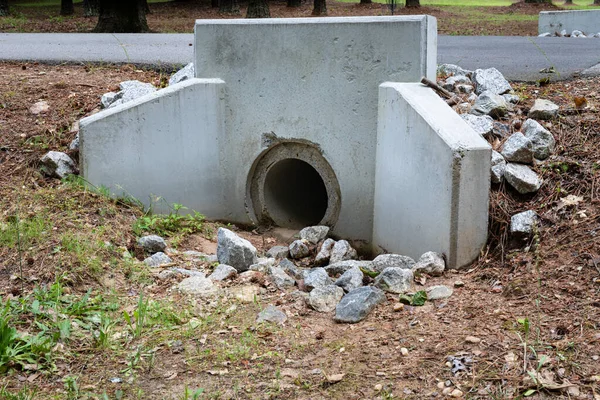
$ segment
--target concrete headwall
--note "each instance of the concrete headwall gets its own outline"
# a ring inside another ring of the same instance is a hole
[[[559,32],[565,29],[569,34],[574,30],[579,30],[588,35],[594,34],[600,32],[600,9],[596,10],[583,10],[561,11],[543,11],[539,13],[538,30],[539,34],[547,32],[552,33]]]
[[[168,211],[167,205],[179,203],[215,219],[226,219],[230,216],[224,188],[226,184],[221,175],[222,160],[227,158],[220,151],[223,134],[223,94],[224,82],[217,79],[192,79],[80,120],[80,164],[84,178],[96,186],[104,185],[115,195],[132,196],[158,211]],[[159,196],[164,200],[153,204],[152,196]]]
[[[487,239],[488,207],[491,149],[488,143],[471,128],[442,100],[430,89],[420,84],[387,82],[379,87],[379,117],[377,141],[377,158],[375,180],[373,244],[383,250],[405,254],[417,259],[425,251],[435,251],[446,254],[448,268],[460,268],[476,258]]]
[[[223,166],[221,178],[228,183],[226,196],[233,222],[251,222],[245,206],[250,203],[245,199],[247,178],[255,159],[265,150],[265,135],[275,136],[281,140],[305,140],[317,146],[336,174],[341,192],[341,209],[333,233],[349,239],[371,240],[375,164],[378,85],[386,81],[417,82],[424,76],[435,79],[437,42],[436,19],[429,16],[404,16],[398,17],[198,20],[195,27],[195,69],[197,78],[220,78],[227,82],[225,101],[226,126],[223,138],[230,158]]]

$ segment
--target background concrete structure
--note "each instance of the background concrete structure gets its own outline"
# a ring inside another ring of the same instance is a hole
[[[489,198],[491,146],[479,135],[453,110],[430,89],[415,83],[384,83],[379,88],[379,113],[375,191],[373,245],[416,258],[430,250],[446,253],[448,268],[456,268],[466,265],[476,258],[487,239],[488,207]]]
[[[583,10],[561,11],[543,11],[539,13],[538,26],[538,32],[539,34],[548,32],[552,34],[565,30],[570,34],[574,30],[579,30],[588,35],[594,34],[600,32],[600,9],[595,10]]]

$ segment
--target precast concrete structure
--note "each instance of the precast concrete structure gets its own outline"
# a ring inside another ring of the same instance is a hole
[[[114,194],[132,195],[148,204],[155,195],[170,203],[180,203],[209,217],[236,223],[274,225],[295,228],[318,224],[330,225],[333,235],[357,241],[377,250],[401,251],[416,258],[428,249],[447,253],[451,267],[461,267],[473,259],[485,241],[486,229],[452,233],[449,229],[470,229],[474,224],[486,228],[489,181],[489,151],[476,133],[457,116],[448,130],[428,117],[412,125],[394,115],[396,103],[383,107],[379,86],[385,82],[417,82],[424,76],[435,80],[437,37],[435,18],[428,16],[231,20],[198,20],[195,29],[195,78],[81,120],[81,170],[90,183],[108,186]],[[421,215],[437,215],[446,235],[462,236],[464,240],[432,238],[428,247],[431,230],[415,230],[416,219],[402,214],[416,211],[398,206],[392,199],[411,198]],[[403,130],[440,142],[434,155],[444,158],[440,162],[430,155],[425,142],[407,142],[405,147],[379,145]],[[428,89],[415,85],[416,92],[430,94],[412,99],[396,112],[407,112],[426,100],[434,115],[454,112]],[[439,175],[417,174],[419,168],[407,169],[403,182],[415,180],[411,187],[395,182],[405,163],[417,165],[423,157]],[[410,249],[387,236],[410,237],[410,232],[421,235],[420,245]],[[423,184],[428,187],[442,183],[443,199],[436,203],[439,193],[419,190],[412,193],[408,190]],[[446,162],[460,151],[468,153],[463,164]],[[477,197],[469,201],[465,185],[474,184]],[[483,198],[483,207],[472,207],[473,216],[464,211]],[[479,175],[471,169],[484,168]]]
[[[574,30],[580,30],[589,36],[600,32],[600,10],[579,10],[557,11],[543,11],[539,13],[538,26],[538,33],[540,34],[548,32],[552,34],[566,30],[569,34]]]

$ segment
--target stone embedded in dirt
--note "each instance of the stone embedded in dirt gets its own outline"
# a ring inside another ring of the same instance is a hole
[[[510,94],[504,94],[502,95],[506,102],[512,104],[517,104],[520,102],[520,98],[518,95]]]
[[[237,274],[237,270],[231,266],[223,264],[219,264],[212,273],[209,278],[215,281],[222,281],[234,278]]]
[[[528,116],[530,118],[544,120],[548,120],[557,118],[558,114],[559,106],[552,102],[548,100],[544,99],[536,99],[533,105],[529,111]]]
[[[357,257],[357,253],[355,249],[351,247],[348,241],[344,240],[340,240],[335,243],[332,249],[330,259],[331,264],[347,260],[354,259]]]
[[[285,258],[280,261],[280,262],[278,266],[282,269],[290,276],[297,280],[303,279],[305,277],[304,276],[300,270],[299,270],[295,264],[286,258]]]
[[[507,124],[501,123],[503,122],[494,121],[492,134],[494,135],[502,138],[508,136],[510,133],[510,128]]]
[[[476,69],[473,74],[473,81],[475,84],[476,93],[479,95],[487,91],[497,95],[502,95],[513,89],[510,84],[496,68],[489,68],[487,69]]]
[[[384,292],[377,288],[369,286],[364,286],[353,290],[346,294],[338,304],[336,308],[336,313],[334,319],[336,322],[349,323],[356,323],[362,320],[379,304],[386,300]]]
[[[464,69],[459,66],[452,64],[442,64],[437,67],[437,75],[446,76],[472,76],[473,71],[468,70]]]
[[[506,160],[510,162],[529,164],[533,163],[533,145],[531,141],[520,132],[516,132],[507,139],[503,146],[501,153]]]
[[[398,267],[389,267],[385,269],[375,278],[374,285],[379,288],[387,292],[401,294],[414,290],[414,275],[412,270]]]
[[[266,272],[268,268],[275,265],[277,261],[273,258],[258,258],[257,262],[254,264],[250,265],[249,270],[259,271],[262,272]]]
[[[492,149],[491,170],[491,181],[494,183],[501,183],[502,179],[503,179],[506,167],[506,161],[502,155],[498,152]]]
[[[269,257],[277,259],[284,259],[288,256],[289,252],[289,247],[285,246],[273,246],[266,253],[267,257]]]
[[[445,268],[445,261],[441,253],[430,251],[421,255],[417,263],[413,265],[412,269],[414,273],[421,272],[425,273],[431,276],[440,276],[444,274]]]
[[[256,321],[257,323],[268,322],[283,324],[287,319],[287,315],[276,307],[275,306],[269,305],[262,311],[258,315]]]
[[[336,242],[332,239],[326,239],[323,243],[320,250],[315,259],[315,265],[324,265],[328,263],[330,259],[331,253]]]
[[[309,292],[315,288],[322,286],[331,285],[332,282],[326,270],[322,267],[318,267],[312,269],[305,274],[304,279],[304,283],[305,287]]]
[[[229,294],[233,296],[237,300],[243,303],[253,303],[258,295],[260,294],[260,288],[255,285],[244,285],[240,286],[233,286],[227,289]],[[247,271],[242,274],[246,274],[253,271]]]
[[[326,285],[314,288],[310,293],[308,299],[308,303],[310,307],[319,312],[330,312],[336,309],[336,307],[344,295],[344,290],[340,287],[333,285]]]
[[[467,77],[463,75],[454,75],[449,77],[448,77],[442,85],[443,88],[449,91],[454,91],[456,86],[459,84],[465,84],[469,85],[473,82]]]
[[[450,288],[446,286],[442,285],[438,285],[436,286],[432,286],[426,289],[427,296],[428,300],[438,300],[448,298],[453,294],[453,290]]]
[[[114,92],[110,92],[103,94],[101,97],[100,104],[101,102],[101,108],[108,108],[114,103],[118,100],[122,98],[123,94],[123,92],[116,93]]]
[[[120,83],[120,88],[123,93],[122,97],[119,100],[123,103],[125,103],[148,94],[151,93],[156,92],[157,89],[152,84],[148,83],[141,82],[136,80],[131,80],[129,81],[125,81]],[[112,103],[111,107],[115,104],[116,103]]]
[[[364,275],[359,267],[352,267],[344,272],[334,283],[336,285],[342,288],[345,292],[349,292],[359,287],[363,286],[363,281]]]
[[[205,277],[206,275],[204,272],[196,270],[191,270],[175,267],[171,269],[174,273],[189,276],[200,276]]]
[[[272,266],[268,268],[268,273],[274,283],[278,288],[283,290],[287,287],[291,287],[295,285],[296,281],[287,274],[283,269],[279,267],[274,267]]]
[[[70,175],[77,173],[77,169],[73,160],[65,153],[54,151],[50,151],[43,156],[40,160],[42,173],[48,176],[62,179]]]
[[[309,255],[309,249],[306,242],[303,240],[296,240],[290,244],[289,247],[289,253],[291,258],[294,259],[298,259],[303,258]]]
[[[536,159],[543,160],[549,157],[554,150],[555,144],[555,140],[552,134],[536,121],[532,119],[528,119],[523,123],[522,130],[525,136],[530,139],[532,143],[534,156]]]
[[[144,262],[147,266],[152,267],[158,267],[162,265],[171,263],[172,259],[162,252],[157,252],[152,255],[144,260]]]
[[[69,150],[78,150],[79,148],[79,133],[77,133],[74,139],[70,142],[69,146]]]
[[[355,267],[374,272],[376,271],[372,261],[347,260],[327,265],[329,266],[324,267],[330,276],[335,276],[340,275],[344,273],[348,270]]]
[[[481,339],[477,337],[473,336],[468,336],[465,338],[465,342],[475,344],[477,344],[481,342]]]
[[[217,262],[216,258],[215,257],[214,261],[209,260],[210,256],[204,253],[192,250],[188,250],[181,253],[186,259],[190,259],[195,262]]]
[[[490,116],[486,115],[482,116],[478,116],[471,114],[461,114],[460,116],[476,132],[481,136],[485,136],[489,134],[493,131],[493,126],[494,120]]]
[[[540,188],[542,181],[535,172],[525,165],[519,164],[508,163],[505,170],[504,177],[508,183],[520,193],[523,194],[536,192]]]
[[[373,259],[373,267],[375,271],[380,272],[384,271],[387,267],[395,267],[403,269],[412,269],[416,262],[411,258],[407,256],[396,254],[382,254]]]
[[[45,101],[41,101],[34,103],[29,109],[30,113],[36,115],[48,112],[50,108],[48,103]]]
[[[194,78],[195,71],[194,68],[194,63],[189,63],[184,67],[179,70],[169,78],[169,86],[182,82],[186,80]]]
[[[223,228],[219,228],[217,236],[217,255],[219,263],[229,265],[235,268],[239,272],[247,271],[251,265],[257,263],[256,248],[248,241],[240,237],[230,230]]]
[[[508,111],[508,105],[502,96],[493,93],[489,91],[485,91],[479,95],[472,108],[470,113],[476,115],[488,115],[494,118],[500,118],[506,115]]]
[[[138,245],[143,248],[144,251],[151,253],[164,252],[167,247],[165,240],[161,237],[157,235],[145,235],[147,236],[140,237],[137,242]]]
[[[191,295],[203,297],[212,297],[218,294],[218,288],[214,286],[213,282],[209,279],[205,277],[199,276],[192,276],[181,281],[177,286],[177,288],[181,293]]]
[[[539,218],[536,212],[532,210],[529,210],[516,214],[511,217],[510,230],[511,238],[518,241],[525,240],[529,238],[533,235],[535,229],[539,221]]]
[[[300,238],[307,241],[312,244],[316,244],[327,237],[330,228],[327,226],[310,226],[312,227],[307,227],[303,229],[299,232]]]

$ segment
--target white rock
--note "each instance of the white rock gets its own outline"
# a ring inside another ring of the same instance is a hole
[[[473,80],[475,84],[475,90],[477,94],[481,94],[484,92],[488,91],[494,94],[499,95],[509,92],[512,89],[509,82],[504,77],[496,68],[489,68],[487,69],[476,69],[473,74]]]
[[[192,276],[181,281],[177,286],[177,288],[181,293],[191,295],[202,297],[213,297],[219,293],[218,288],[214,286],[213,282],[209,279],[205,277],[199,276]]]
[[[546,159],[554,151],[555,145],[555,140],[552,134],[536,121],[532,119],[527,119],[523,124],[522,129],[525,136],[532,141],[534,158],[541,160]]]
[[[542,181],[535,172],[525,165],[519,164],[507,163],[504,175],[507,182],[518,191],[523,194],[535,192],[540,188]]]
[[[473,72],[474,71],[467,70],[453,64],[443,64],[438,66],[437,71],[437,75],[450,76],[454,75],[471,76]]]
[[[510,162],[529,164],[533,163],[533,145],[531,140],[526,137],[520,132],[516,132],[507,139],[503,146],[501,153],[506,160]]]
[[[355,267],[361,269],[361,268],[365,270],[375,272],[374,265],[372,261],[353,260],[346,260],[335,263],[327,265],[325,268],[329,275],[340,275],[344,273],[348,270]]]
[[[544,99],[536,99],[528,114],[529,118],[545,120],[553,119],[558,117],[559,106],[552,102],[548,100]]]
[[[54,151],[50,151],[43,156],[40,160],[42,172],[48,176],[63,179],[69,175],[76,174],[76,167],[74,161],[65,153]]]
[[[315,244],[326,238],[329,232],[329,226],[310,226],[312,227],[307,227],[303,229],[299,232],[300,238],[310,243]]]
[[[438,285],[436,286],[432,286],[426,289],[427,296],[428,300],[436,300],[448,298],[453,294],[453,290],[450,288],[446,286],[442,285]]]
[[[283,290],[287,287],[291,287],[295,285],[295,280],[286,273],[282,268],[278,267],[269,267],[268,272],[273,281],[278,288]]]
[[[169,86],[178,83],[182,82],[186,80],[194,78],[194,63],[189,63],[184,67],[171,76],[169,80]]]
[[[344,295],[344,290],[340,287],[333,285],[327,285],[318,287],[311,291],[308,298],[308,304],[315,310],[319,312],[330,312],[336,309],[336,307]]]
[[[498,152],[492,149],[491,170],[491,181],[494,183],[501,183],[502,179],[503,179],[506,167],[506,161],[502,155]]]
[[[43,113],[45,113],[49,111],[49,104],[45,101],[41,101],[34,103],[29,109],[30,113],[36,115]]]
[[[527,239],[533,235],[535,227],[536,227],[539,221],[539,218],[536,212],[532,210],[528,210],[514,215],[511,218],[510,229],[511,237],[516,240],[520,240]]]
[[[304,278],[304,284],[307,290],[310,291],[317,287],[324,286],[333,284],[326,270],[322,267],[318,267],[314,268],[307,272]]]
[[[305,241],[303,240],[294,240],[289,246],[289,251],[290,257],[294,259],[298,259],[303,258],[309,255],[309,249]]]
[[[328,263],[330,261],[331,253],[336,242],[332,239],[326,239],[323,243],[319,252],[315,258],[315,265],[324,265]]]
[[[349,292],[354,289],[363,286],[363,281],[364,275],[359,267],[352,267],[344,272],[335,282],[334,284],[342,288],[345,292]]]
[[[273,246],[267,251],[266,255],[269,257],[277,259],[285,259],[289,254],[289,247],[285,246]]]
[[[114,92],[110,92],[103,94],[101,97],[100,104],[101,102],[101,108],[108,108],[114,103],[118,100],[122,98],[123,94],[123,92],[116,93]]]
[[[485,136],[492,133],[494,120],[490,116],[486,115],[482,116],[478,116],[471,114],[460,114],[461,118],[470,126],[481,136]]]
[[[411,269],[415,266],[415,261],[411,258],[407,256],[396,254],[382,254],[373,259],[373,267],[375,271],[381,272],[390,267],[394,267],[404,269]]]
[[[549,37],[553,35],[549,32],[545,32],[540,34],[539,33],[538,37]]]
[[[431,251],[425,253],[420,257],[418,261],[412,268],[415,273],[419,272],[423,272],[429,275],[434,276],[441,276],[445,270],[445,261],[442,255],[436,252]]]
[[[144,264],[145,264],[150,267],[157,267],[163,265],[168,264],[172,262],[172,259],[162,252],[157,252],[152,255],[144,260]]]
[[[413,290],[414,286],[413,281],[414,277],[412,269],[407,269],[395,267],[388,267],[381,272],[375,279],[374,285],[382,290],[392,293],[402,294]]]

